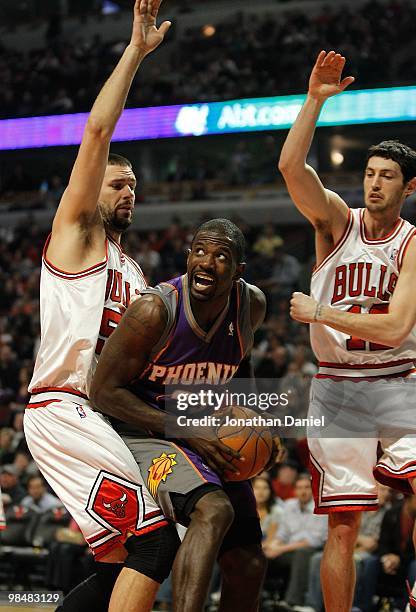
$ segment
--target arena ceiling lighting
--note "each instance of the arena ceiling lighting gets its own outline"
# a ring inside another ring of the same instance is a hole
[[[200,136],[285,129],[289,128],[295,119],[304,100],[304,95],[292,95],[267,98],[261,98],[199,104],[129,109],[125,110],[117,126],[113,140],[118,142],[178,137]],[[416,86],[348,91],[329,100],[324,107],[318,126],[329,126],[408,121],[416,121]],[[6,150],[75,145],[79,145],[88,113],[73,114],[0,120],[0,150]]]

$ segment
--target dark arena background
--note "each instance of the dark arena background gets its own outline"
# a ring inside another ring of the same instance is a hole
[[[309,160],[327,187],[339,193],[352,209],[363,206],[362,183],[367,148],[383,140],[394,139],[416,146],[416,0],[213,0],[164,0],[160,19],[170,19],[173,24],[162,45],[144,61],[133,83],[110,150],[131,159],[138,180],[134,220],[122,243],[124,251],[139,263],[150,286],[184,273],[192,233],[201,222],[216,217],[227,217],[240,227],[247,241],[245,280],[259,286],[267,296],[267,316],[256,335],[252,356],[256,377],[276,380],[275,392],[291,390],[296,418],[307,416],[309,387],[318,367],[309,342],[308,327],[289,318],[289,302],[292,291],[308,292],[315,257],[313,228],[292,204],[277,165],[284,139],[303,102],[309,75],[319,51],[335,49],[347,57],[345,73],[357,79],[345,93],[329,102],[314,137]],[[29,397],[28,388],[39,343],[39,284],[42,249],[73,164],[88,111],[130,40],[133,0],[0,0],[0,481],[6,524],[0,535],[0,610],[9,610],[18,605],[8,594],[26,594],[19,605],[24,609],[55,609],[54,605],[33,604],[27,594],[66,593],[95,571],[93,559],[78,526],[41,476],[26,444],[22,420]],[[327,517],[314,515],[305,431],[300,429],[286,440],[287,459],[253,481],[269,567],[262,594],[261,610],[323,611],[318,570],[327,533]],[[358,579],[353,610],[403,610],[406,603],[405,580],[415,581],[416,569],[411,537],[415,514],[413,502],[380,485],[380,510],[365,514],[354,556]],[[218,610],[221,585],[216,566],[205,610]],[[154,610],[171,610],[171,580],[161,586]],[[416,220],[415,197],[409,197],[401,215],[412,223]],[[399,557],[399,571],[384,571],[383,559],[390,554]],[[392,508],[396,513],[396,540],[390,522],[382,519]]]

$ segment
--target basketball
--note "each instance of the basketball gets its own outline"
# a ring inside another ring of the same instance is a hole
[[[258,418],[258,414],[248,408],[236,406],[230,406],[226,410],[222,424],[217,428],[217,436],[219,440],[227,446],[237,451],[245,458],[244,462],[237,459],[227,459],[239,470],[240,474],[238,474],[226,471],[224,475],[227,480],[232,481],[242,481],[250,479],[254,477],[262,471],[268,463],[271,457],[273,443],[271,431],[267,426],[252,424],[253,419]]]

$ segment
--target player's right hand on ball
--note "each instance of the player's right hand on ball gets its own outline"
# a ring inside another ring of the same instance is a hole
[[[151,52],[159,46],[163,40],[171,25],[171,21],[166,21],[161,24],[159,28],[156,27],[156,22],[160,5],[162,0],[136,0],[134,7],[134,19],[131,40],[130,44],[140,50],[144,56]]]
[[[229,471],[239,475],[239,470],[234,464],[230,462],[233,459],[244,461],[244,460],[238,452],[230,448],[217,439],[192,438],[187,440],[187,441],[194,451],[198,453],[209,468],[210,468],[226,481],[223,474],[227,471]]]
[[[346,77],[341,80],[343,70],[345,65],[346,59],[338,53],[331,51],[328,53],[325,51],[321,51],[318,56],[310,77],[308,94],[313,98],[322,101],[343,91],[356,80],[352,76]]]

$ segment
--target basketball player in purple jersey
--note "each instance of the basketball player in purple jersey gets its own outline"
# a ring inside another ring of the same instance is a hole
[[[377,492],[375,479],[407,493],[416,493],[416,480],[414,395],[412,373],[416,356],[414,281],[416,258],[415,227],[399,217],[405,198],[416,190],[416,153],[410,147],[394,141],[386,141],[369,148],[364,179],[365,208],[351,210],[338,194],[324,188],[318,176],[306,161],[316,124],[323,105],[328,98],[341,92],[354,81],[353,77],[341,78],[346,59],[335,52],[321,51],[311,74],[307,99],[289,134],[282,150],[279,165],[294,203],[315,228],[317,265],[312,275],[311,297],[295,292],[291,304],[291,314],[294,319],[311,323],[311,343],[319,362],[319,371],[312,384],[310,414],[329,414],[327,431],[308,437],[316,512],[329,514],[329,533],[321,567],[321,575],[326,611],[349,612],[352,605],[355,581],[354,551],[360,523],[361,511],[377,509]],[[411,595],[410,604],[415,611],[416,599]],[[375,424],[366,436],[366,425]],[[383,454],[378,456],[378,445]]]
[[[223,483],[219,476],[225,469],[237,470],[222,455],[240,457],[216,439],[188,438],[185,443],[168,441],[163,438],[175,416],[166,414],[162,400],[166,385],[208,384],[214,376],[223,383],[231,379],[251,349],[254,331],[262,324],[265,314],[265,298],[261,290],[239,279],[243,272],[244,238],[240,230],[228,220],[216,219],[202,225],[194,237],[188,258],[186,274],[142,293],[142,297],[129,307],[120,324],[105,346],[90,390],[96,408],[124,423],[114,424],[144,473],[148,473],[148,483],[155,497],[172,518],[186,525],[188,529],[173,566],[173,608],[175,612],[196,612],[203,610],[214,562],[217,556],[223,576],[220,611],[256,612],[266,565],[261,546],[261,532],[251,485],[247,482]]]

